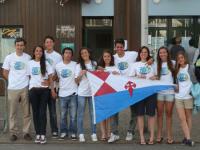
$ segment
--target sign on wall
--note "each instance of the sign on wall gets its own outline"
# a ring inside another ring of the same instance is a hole
[[[68,47],[72,49],[74,52],[75,48],[75,44],[73,43],[67,42],[69,43],[65,42],[67,43],[61,43],[61,52],[62,52],[64,48]]]
[[[56,37],[59,39],[65,39],[70,41],[74,41],[75,39],[75,26],[73,25],[57,25],[56,28]]]

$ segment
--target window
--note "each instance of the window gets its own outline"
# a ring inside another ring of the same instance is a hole
[[[150,48],[151,48],[153,54],[155,53],[156,55],[157,49],[161,46],[169,46],[173,37],[180,36],[182,39],[182,46],[187,49],[189,47],[189,43],[188,43],[192,36],[195,40],[195,45],[197,46],[199,45],[200,47],[200,17],[198,16],[183,16],[179,17],[167,16],[162,16],[155,17],[157,16],[151,16],[153,17],[149,17],[148,29],[149,33],[148,43]]]
[[[112,27],[112,19],[102,18],[103,19],[98,18],[100,19],[88,18],[83,21],[85,21],[85,25],[84,23],[85,27]]]
[[[6,56],[11,53],[15,51],[14,42],[17,37],[22,37],[22,34],[23,28],[19,26],[0,26],[0,63],[2,64]]]
[[[198,24],[198,23],[200,19],[195,17],[149,17],[149,36],[151,36],[152,37],[151,40],[157,37],[157,38],[164,37],[164,45],[167,46],[171,43],[171,39],[174,37],[178,36],[182,37],[182,41],[184,42],[188,42],[189,41],[184,41],[186,38],[187,40],[193,36],[197,36],[195,32],[195,25]],[[183,45],[188,47],[186,43],[182,43]],[[149,44],[153,43],[151,42],[153,41],[149,41]],[[153,47],[156,48],[158,47]],[[162,41],[161,43],[163,43]]]

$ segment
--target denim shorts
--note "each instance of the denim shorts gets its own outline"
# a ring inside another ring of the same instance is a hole
[[[175,97],[174,94],[159,94],[158,92],[157,96],[157,100],[160,101],[174,102]]]

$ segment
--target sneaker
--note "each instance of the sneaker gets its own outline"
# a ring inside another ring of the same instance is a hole
[[[114,135],[116,134],[111,133],[111,135],[109,139],[108,138],[108,143],[112,143],[118,140],[119,140],[120,136],[119,138],[119,135]]]
[[[13,135],[10,136],[10,141],[12,141],[13,142],[17,140],[17,136],[13,134]]]
[[[36,144],[40,143],[40,135],[36,135],[34,143],[35,142]]]
[[[84,134],[79,134],[79,142],[85,142]]]
[[[64,140],[65,139],[67,134],[65,133],[61,133],[60,138],[59,136],[59,140]]]
[[[29,135],[28,133],[24,135],[24,139],[28,141],[31,141],[32,140],[32,136],[31,138],[30,133]]]
[[[193,141],[189,139],[190,140],[186,140],[185,145],[192,146],[194,146],[195,142],[194,144],[194,141]]]
[[[182,144],[186,144],[187,139],[185,137],[182,141]]]
[[[96,134],[95,133],[91,135],[91,140],[94,142],[98,141]]]
[[[58,138],[58,133],[57,132],[53,132],[52,134],[52,138]]]
[[[40,144],[45,144],[47,141],[45,135],[41,135],[40,140]]]
[[[131,141],[133,138],[133,134],[131,132],[127,132],[127,135],[125,140],[127,141]]]
[[[71,140],[73,140],[73,141],[77,140],[77,138],[75,134],[72,134],[71,136]]]

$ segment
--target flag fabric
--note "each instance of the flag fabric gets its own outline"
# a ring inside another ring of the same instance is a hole
[[[143,100],[149,96],[150,96],[160,91],[174,88],[174,85],[168,82],[161,81],[155,80],[151,80],[141,79],[133,77],[127,77],[119,75],[115,75],[111,73],[100,71],[94,71],[90,72],[87,72],[87,77],[89,81],[91,87],[93,98],[94,121],[95,124],[100,122],[125,109],[134,104]]]

